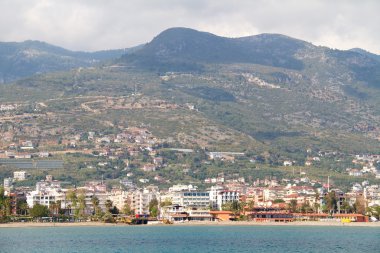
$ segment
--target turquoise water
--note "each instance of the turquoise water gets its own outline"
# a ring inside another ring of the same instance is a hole
[[[270,252],[350,252],[356,253],[361,252],[380,253],[380,228],[342,227],[316,227],[234,226],[162,226],[158,227],[142,226],[116,226],[114,227],[60,227],[38,228],[0,228],[0,253],[35,252],[41,253],[48,252],[160,252]]]

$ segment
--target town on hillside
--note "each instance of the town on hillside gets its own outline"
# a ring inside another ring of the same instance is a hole
[[[366,181],[354,185],[350,191],[346,192],[333,188],[327,183],[318,188],[288,180],[265,179],[256,181],[252,184],[246,184],[243,177],[236,180],[225,180],[221,177],[216,179],[217,182],[202,191],[192,185],[174,185],[166,189],[160,189],[157,185],[149,184],[142,188],[137,187],[133,182],[127,179],[120,181],[120,187],[108,188],[103,181],[88,181],[84,186],[72,188],[62,187],[62,182],[55,180],[51,175],[47,175],[45,179],[38,182],[32,189],[28,187],[13,187],[11,178],[4,179],[4,187],[0,190],[1,210],[0,217],[2,221],[30,221],[34,220],[49,222],[99,221],[112,222],[162,222],[167,223],[197,221],[211,221],[248,220],[261,222],[321,221],[354,222],[378,221],[379,217],[380,193],[379,185],[371,185]],[[14,175],[14,180],[23,180],[26,173],[17,171]]]
[[[1,105],[2,120],[0,127],[0,178],[3,183],[0,194],[0,221],[28,221],[32,220],[69,222],[75,221],[135,222],[143,219],[152,222],[167,222],[241,220],[287,222],[297,220],[340,221],[344,222],[375,221],[379,219],[380,193],[380,154],[345,154],[332,150],[307,149],[300,159],[274,155],[267,152],[257,153],[246,150],[218,150],[202,144],[208,141],[194,140],[197,145],[184,145],[190,141],[187,136],[178,136],[185,141],[179,142],[170,137],[164,138],[154,135],[150,125],[131,126],[121,122],[106,122],[110,125],[102,130],[85,131],[63,126],[60,118],[50,113],[37,114],[47,105],[35,104],[27,114],[23,104]],[[80,109],[94,111],[100,107],[119,108],[130,108],[153,107],[168,110],[180,107],[184,110],[197,110],[192,104],[176,105],[161,101],[147,101],[130,104],[121,99],[102,98],[95,101],[81,103]],[[44,125],[39,120],[50,123]]]

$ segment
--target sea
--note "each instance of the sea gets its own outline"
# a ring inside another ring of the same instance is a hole
[[[380,228],[372,227],[348,227],[266,226],[169,226],[120,226],[86,227],[39,227],[17,228],[0,228],[0,253],[34,252],[39,253],[50,252],[82,252],[142,252],[146,253],[153,252],[199,252],[203,253],[212,252],[273,252],[277,253],[286,252],[300,252],[305,253],[310,252],[340,252],[351,253],[367,252],[380,253]]]

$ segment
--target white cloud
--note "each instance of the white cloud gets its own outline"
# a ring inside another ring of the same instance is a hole
[[[336,48],[346,49],[354,47],[360,47],[380,54],[380,34],[377,29],[380,22],[380,17],[377,13],[380,8],[380,1],[372,0],[363,1],[347,0],[330,1],[326,0],[311,0],[307,1],[287,0],[278,1],[272,0],[242,0],[238,1],[222,0],[127,0],[27,0],[0,0],[0,41],[19,41],[29,39],[41,40],[74,50],[95,50],[128,47],[147,42],[163,30],[170,27],[183,26],[210,32],[223,36],[234,37],[251,35],[261,33],[281,33],[318,44]]]

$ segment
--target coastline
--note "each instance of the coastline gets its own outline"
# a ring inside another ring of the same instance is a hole
[[[136,225],[139,226],[203,226],[326,226],[349,227],[375,227],[380,228],[380,222],[353,222],[349,223],[333,222],[308,221],[282,222],[265,222],[243,221],[227,221],[215,222],[209,221],[211,222],[190,222],[176,223],[168,225],[160,223],[149,224],[145,225]],[[122,226],[134,226],[122,223],[114,223],[92,222],[75,222],[71,223],[29,222],[14,222],[12,223],[6,223],[0,224],[0,228],[22,228],[45,227],[99,227]]]

